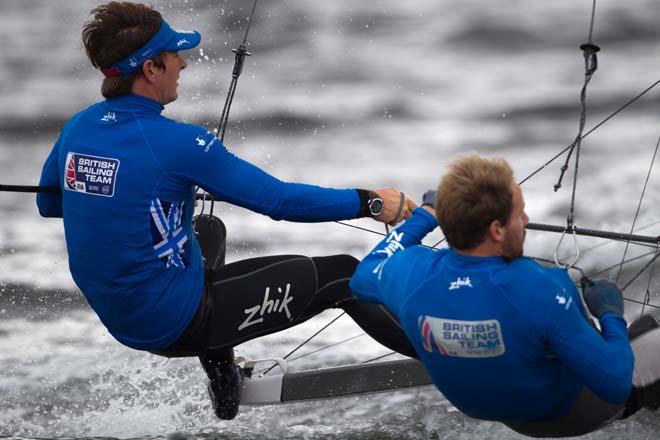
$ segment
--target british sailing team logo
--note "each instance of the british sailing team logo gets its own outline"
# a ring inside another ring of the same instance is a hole
[[[64,188],[68,190],[93,195],[109,197],[113,197],[114,195],[117,174],[120,163],[118,159],[101,157],[69,152],[65,160],[64,181]]]
[[[438,353],[444,356],[472,358],[483,358],[496,357],[505,353],[505,345],[501,326],[498,320],[494,319],[474,321],[458,320],[423,315],[418,317],[418,326],[424,350],[430,353]]]

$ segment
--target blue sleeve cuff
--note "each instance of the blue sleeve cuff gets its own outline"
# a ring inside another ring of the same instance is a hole
[[[413,210],[413,215],[418,215],[422,217],[432,230],[436,227],[438,226],[437,220],[435,216],[422,207],[418,207]]]

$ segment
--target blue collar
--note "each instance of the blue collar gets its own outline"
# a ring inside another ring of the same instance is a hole
[[[163,111],[164,107],[161,103],[152,99],[131,93],[127,94],[127,95],[107,100],[105,101],[113,110],[129,112],[141,112],[159,114]]]

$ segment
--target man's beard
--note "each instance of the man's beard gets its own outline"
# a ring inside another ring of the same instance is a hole
[[[513,243],[513,240],[508,240],[503,243],[502,248],[502,257],[509,261],[522,257],[523,253],[523,245],[526,233],[526,232],[523,228],[523,233],[522,238],[518,245],[517,243]]]

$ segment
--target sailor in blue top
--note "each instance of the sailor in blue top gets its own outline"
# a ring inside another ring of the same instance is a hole
[[[382,307],[356,302],[347,285],[358,260],[346,255],[313,258],[291,255],[257,258],[224,265],[224,225],[208,215],[193,228],[194,195],[199,186],[216,198],[280,220],[317,222],[370,216],[393,225],[409,215],[415,204],[394,189],[375,190],[335,189],[281,181],[229,152],[214,133],[198,126],[176,122],[161,115],[165,105],[177,99],[178,78],[187,64],[180,52],[199,45],[200,33],[173,30],[155,9],[139,4],[112,2],[93,9],[93,19],[83,28],[83,41],[91,63],[106,75],[101,91],[106,99],[85,109],[68,120],[43,167],[40,185],[61,187],[61,194],[42,194],[36,199],[41,216],[63,218],[71,273],[74,280],[109,331],[121,344],[167,356],[200,356],[210,380],[209,388],[218,418],[234,418],[238,407],[240,372],[235,366],[232,347],[249,339],[293,326],[329,307],[341,307],[378,340],[403,353],[415,354],[398,325]]]
[[[632,349],[623,315],[623,297],[615,284],[605,280],[586,283],[583,294],[589,310],[600,321],[600,334],[589,322],[579,293],[564,269],[544,267],[522,255],[527,219],[522,193],[506,161],[469,155],[452,163],[435,193],[426,195],[423,206],[414,210],[412,217],[388,236],[360,263],[350,284],[357,298],[383,304],[396,315],[438,389],[462,412],[472,417],[503,422],[516,431],[531,436],[561,436],[580,435],[597,429],[613,419],[630,415],[643,406],[656,407],[660,402],[660,331],[657,318],[649,315],[632,325]],[[441,250],[420,246],[421,240],[440,223],[450,248]]]

